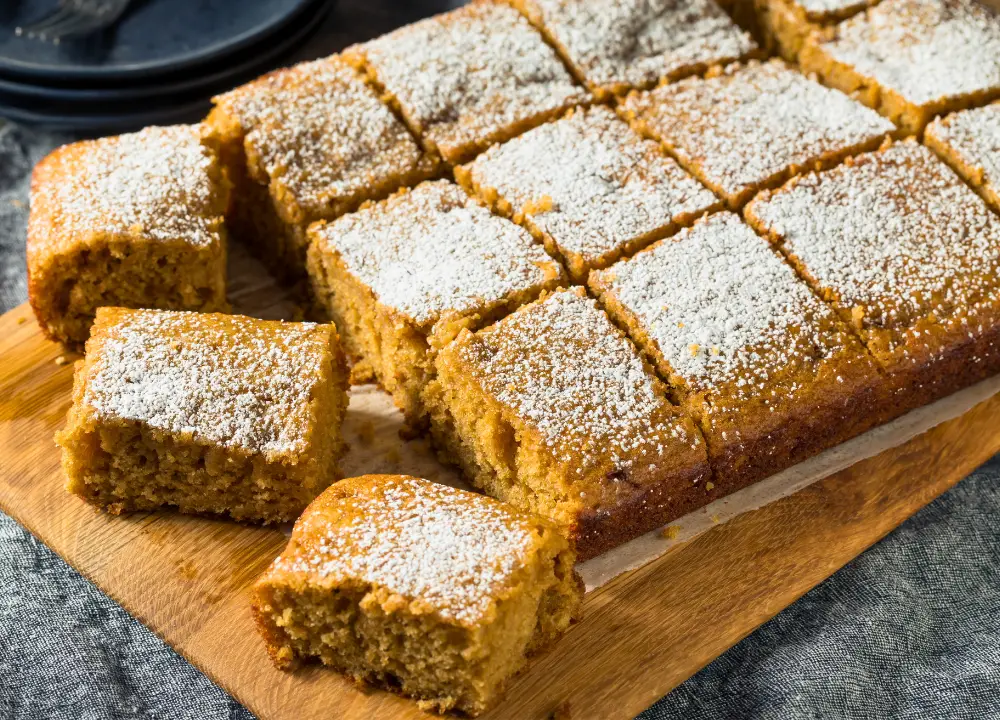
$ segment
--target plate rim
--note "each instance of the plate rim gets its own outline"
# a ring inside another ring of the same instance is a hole
[[[180,55],[168,60],[147,61],[116,66],[112,69],[92,67],[73,67],[20,62],[0,55],[0,73],[8,78],[19,78],[37,81],[45,80],[62,82],[83,80],[112,81],[130,80],[151,75],[168,75],[191,69],[247,49],[271,36],[301,18],[311,10],[316,10],[323,5],[333,5],[333,0],[292,0],[295,5],[275,22],[263,24],[226,40],[217,42],[207,47]]]

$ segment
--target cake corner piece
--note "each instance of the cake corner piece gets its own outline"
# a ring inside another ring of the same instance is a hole
[[[459,711],[475,717],[497,702],[507,682],[525,666],[527,656],[552,644],[578,615],[584,588],[573,568],[576,553],[553,524],[483,496],[410,476],[371,475],[341,480],[316,499],[297,522],[287,547],[255,584],[252,593],[252,612],[269,654],[279,668],[290,669],[305,660],[319,660],[357,681],[392,690],[417,700],[424,710]]]
[[[264,523],[292,521],[315,496],[338,477],[337,464],[344,449],[340,429],[347,403],[347,370],[333,326],[258,320],[241,316],[104,307],[99,309],[85,359],[76,366],[72,403],[65,428],[57,434],[69,492],[112,514],[172,506],[183,512],[228,515],[234,519]]]

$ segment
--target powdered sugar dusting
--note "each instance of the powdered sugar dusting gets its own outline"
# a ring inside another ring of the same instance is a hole
[[[381,303],[409,316],[420,325],[430,324],[447,313],[463,313],[490,308],[513,293],[529,290],[559,276],[559,266],[535,243],[527,231],[508,220],[496,216],[451,181],[426,182],[416,188],[341,218],[315,231],[315,239],[325,251],[339,254],[349,270],[370,288]]]
[[[830,153],[841,152],[884,135],[894,129],[892,123],[839,91],[828,89],[804,77],[779,60],[762,63],[753,62],[709,79],[691,78],[644,93],[630,96],[625,106],[637,114],[653,132],[672,148],[682,163],[731,197],[754,188],[793,166],[801,166]]]
[[[854,162],[825,173],[807,175],[749,205],[747,214],[781,237],[788,252],[797,257],[821,286],[831,291],[843,309],[862,308],[866,328],[906,329],[932,312],[942,321],[956,312],[971,313],[979,303],[991,302],[1000,265],[1000,218],[990,212],[982,200],[927,149],[913,142],[904,142],[880,152],[860,156]]]
[[[909,102],[920,105],[992,89],[1000,89],[1000,19],[997,14],[975,0],[887,0],[838,26],[836,37],[820,44],[821,49],[837,61],[854,67],[858,72],[899,93]]]
[[[597,274],[597,280],[632,314],[673,371],[694,390],[713,389],[724,383],[734,383],[733,393],[757,394],[772,375],[787,372],[790,366],[816,363],[842,348],[843,338],[830,330],[837,316],[797,279],[794,272],[771,248],[733,213],[721,213],[710,217],[671,239]]]
[[[559,59],[532,26],[513,9],[501,3],[473,3],[458,10],[415,23],[365,44],[358,49],[374,70],[379,79],[426,136],[450,160],[465,152],[465,144],[482,145],[540,115],[586,99],[586,93],[575,85]]]
[[[689,434],[684,421],[665,397],[666,388],[655,380],[629,341],[615,328],[594,301],[577,289],[556,292],[541,302],[526,307],[464,342],[458,350],[486,391],[506,405],[530,427],[535,429],[560,463],[568,464],[581,474],[600,468],[610,472],[635,468],[636,458],[653,465],[683,444],[696,445],[700,438]]]
[[[329,215],[331,205],[364,197],[372,186],[401,184],[395,180],[418,170],[422,162],[422,152],[403,124],[380,101],[359,75],[337,55],[275,72],[215,99],[242,125],[251,161],[259,163],[261,172],[286,188],[313,219]]]
[[[936,121],[927,128],[926,134],[948,147],[979,176],[978,182],[1000,194],[1000,102],[980,108],[958,112]]]
[[[59,233],[41,232],[29,233],[35,243],[99,233],[122,235],[134,233],[153,241],[181,241],[202,247],[221,242],[218,229],[224,207],[223,192],[209,174],[216,159],[201,144],[198,126],[179,125],[166,127],[149,127],[135,133],[82,142],[60,148],[46,158],[37,168],[32,192],[33,220],[58,228]]]
[[[83,403],[102,419],[135,421],[155,429],[177,434],[192,434],[198,440],[255,453],[283,454],[300,450],[305,446],[313,393],[321,377],[324,362],[329,362],[329,334],[312,323],[276,323],[235,316],[148,310],[114,310],[114,324],[106,324],[108,316],[100,312],[92,336],[102,339],[86,385]]]
[[[821,19],[843,17],[868,5],[873,5],[880,0],[791,0],[797,5],[801,7],[811,19]]]
[[[716,203],[715,196],[690,177],[652,141],[641,138],[605,106],[597,106],[540,127],[484,153],[469,166],[473,180],[480,185],[496,189],[519,213],[523,213],[542,231],[552,236],[562,251],[581,254],[590,262],[658,229],[666,227],[680,217],[700,213]],[[531,211],[542,197],[551,199],[546,210]]]
[[[336,498],[323,497],[299,520],[288,550],[273,565],[272,572],[303,573],[326,582],[350,579],[377,586],[411,600],[422,601],[444,618],[471,625],[477,623],[497,601],[501,590],[511,584],[512,576],[527,564],[537,541],[538,528],[528,517],[494,500],[465,491],[406,476],[374,476],[363,483],[350,479],[351,494],[338,485]]]
[[[756,45],[747,33],[741,30],[713,0],[529,0],[526,4],[539,16],[545,29],[562,48],[592,86],[608,88],[616,86],[648,86],[663,78],[674,78],[708,66],[738,59],[755,49]]]

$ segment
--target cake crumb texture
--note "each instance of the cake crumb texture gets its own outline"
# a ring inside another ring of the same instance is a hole
[[[579,610],[583,584],[573,571],[573,550],[552,525],[489,498],[407,476],[367,476],[341,481],[318,498],[297,522],[288,546],[254,587],[254,614],[274,660],[284,667],[306,658],[317,658],[360,681],[377,684],[418,699],[426,709],[442,711],[456,709],[476,716],[495,702],[507,680],[524,666],[526,655],[547,645],[566,629]]]
[[[347,403],[346,369],[333,327],[306,323],[285,323],[225,315],[102,308],[74,383],[74,399],[65,430],[60,435],[69,490],[114,513],[173,505],[190,512],[226,513],[240,519],[270,521],[289,520],[336,477],[336,461],[343,448],[339,429]]]
[[[558,521],[576,538],[581,557],[589,557],[664,523],[682,504],[670,496],[698,482],[706,473],[704,443],[693,422],[670,403],[662,386],[623,334],[581,289],[558,291],[475,334],[466,332],[437,356],[437,376],[429,391],[432,432],[448,458],[462,467],[474,483],[496,497]]]
[[[225,309],[225,255],[223,218],[230,191],[216,156],[201,145],[197,126],[149,127],[136,133],[74,143],[57,149],[40,162],[33,171],[27,245],[30,301],[43,330],[50,338],[78,346],[86,340],[96,309],[103,305],[208,310]]]

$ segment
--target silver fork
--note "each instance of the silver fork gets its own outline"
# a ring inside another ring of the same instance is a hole
[[[34,37],[44,40],[50,40],[57,44],[62,38],[85,35],[106,28],[113,24],[121,17],[131,0],[60,0],[56,8],[30,25],[16,27],[15,33],[20,36]]]

